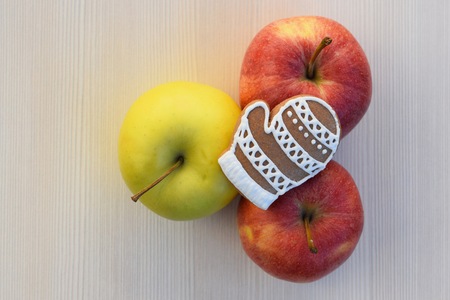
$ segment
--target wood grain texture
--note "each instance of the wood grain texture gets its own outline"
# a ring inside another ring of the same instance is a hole
[[[0,187],[0,291],[2,299],[323,299],[448,299],[450,271],[450,220],[450,161],[449,157],[450,67],[449,2],[444,0],[414,1],[363,0],[323,1],[215,1],[197,0],[155,1],[134,0],[128,1],[12,1],[0,0]],[[341,144],[335,158],[351,172],[360,189],[365,210],[366,223],[360,243],[351,258],[331,275],[311,284],[291,284],[270,277],[253,264],[242,251],[236,229],[236,201],[219,213],[204,219],[188,222],[175,222],[162,219],[132,201],[119,173],[116,148],[118,131],[127,109],[140,94],[157,84],[172,80],[191,80],[213,85],[237,98],[240,64],[247,44],[260,28],[273,20],[294,15],[321,15],[335,19],[347,27],[361,43],[371,63],[374,87],[371,108],[358,126]]]

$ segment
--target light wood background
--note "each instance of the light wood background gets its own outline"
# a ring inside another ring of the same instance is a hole
[[[283,1],[201,0],[147,1],[143,0],[53,1],[0,0],[0,299],[259,299],[450,299],[450,161],[448,153],[450,145],[450,67],[449,0],[399,0]],[[366,52],[372,68],[373,94],[371,107],[359,125],[341,144],[336,159],[351,172],[360,189],[365,209],[365,228],[357,248],[349,260],[331,275],[311,284],[295,284],[271,278],[250,261],[242,250],[236,228],[236,201],[215,215],[197,221],[177,222],[165,220],[132,201],[119,173],[116,148],[118,131],[127,109],[140,94],[158,84],[173,80],[191,80],[213,85],[237,98],[240,64],[247,45],[260,28],[273,20],[296,15],[322,15],[339,21],[355,35]]]

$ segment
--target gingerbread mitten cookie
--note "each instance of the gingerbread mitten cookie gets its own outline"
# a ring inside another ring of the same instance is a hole
[[[219,159],[219,163],[224,173],[240,192],[245,197],[262,209],[267,209],[278,197],[294,187],[298,186],[321,171],[331,159],[337,148],[340,137],[340,125],[336,114],[330,106],[323,100],[312,96],[297,96],[282,102],[270,112],[267,104],[263,101],[255,101],[249,104],[244,110],[230,147]]]

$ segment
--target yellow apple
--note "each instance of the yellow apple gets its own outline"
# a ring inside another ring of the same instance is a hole
[[[139,97],[126,114],[120,131],[118,144],[120,170],[127,186],[135,195],[134,200],[138,199],[147,207],[159,215],[172,220],[191,220],[213,214],[229,204],[237,195],[237,191],[223,173],[218,163],[219,156],[230,144],[236,123],[240,115],[240,109],[237,103],[228,95],[222,91],[204,84],[189,82],[170,82],[156,87]]]

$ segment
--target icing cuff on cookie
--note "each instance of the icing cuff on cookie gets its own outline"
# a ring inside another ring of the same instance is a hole
[[[253,203],[259,207],[265,209],[267,209],[273,201],[275,201],[278,196],[269,192],[263,188],[249,176],[247,172],[243,168],[241,164],[235,155],[231,152],[227,151],[224,155],[219,158],[219,162],[224,172],[228,178],[242,194],[242,195],[248,199],[253,199]]]

